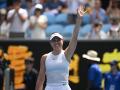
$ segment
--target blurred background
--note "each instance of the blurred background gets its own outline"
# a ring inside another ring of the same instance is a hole
[[[1,16],[0,25],[0,39],[28,39],[34,39],[45,40],[49,39],[50,34],[54,32],[58,32],[62,34],[65,38],[63,38],[69,40],[70,38],[75,24],[76,12],[77,7],[82,4],[84,5],[87,12],[83,17],[78,39],[81,40],[94,39],[103,40],[110,39],[114,40],[119,39],[120,34],[119,36],[120,24],[119,26],[120,20],[120,15],[119,17],[120,11],[120,0],[0,0],[0,18]]]
[[[120,0],[0,0],[0,90],[34,90],[35,85],[39,70],[39,65],[41,55],[51,50],[51,47],[47,47],[49,43],[49,38],[52,33],[57,32],[61,33],[64,37],[65,43],[64,48],[67,46],[70,39],[75,25],[76,15],[76,10],[79,5],[84,5],[87,12],[82,18],[82,21],[78,38],[78,45],[74,55],[73,56],[72,61],[70,65],[70,85],[73,90],[86,90],[88,86],[89,77],[89,69],[94,62],[83,60],[82,54],[86,53],[89,49],[93,49],[98,51],[98,55],[101,59],[100,63],[98,63],[102,73],[103,77],[101,81],[101,87],[105,90],[119,90],[120,88],[114,89],[114,88],[120,84],[120,75],[118,74],[119,79],[116,80],[117,84],[110,86],[112,89],[105,89],[106,82],[104,82],[107,78],[105,73],[111,72],[111,62],[116,59],[119,68],[120,55],[119,51],[120,49],[119,45],[120,33]],[[108,82],[109,84],[109,79]]]

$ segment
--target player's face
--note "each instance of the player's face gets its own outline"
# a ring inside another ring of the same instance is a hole
[[[51,41],[51,45],[53,49],[53,50],[58,51],[60,51],[62,49],[63,45],[63,40],[58,37],[54,37]]]

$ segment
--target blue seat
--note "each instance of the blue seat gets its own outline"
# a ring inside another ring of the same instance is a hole
[[[111,28],[111,24],[103,24],[102,30],[106,33],[109,32],[110,28]]]
[[[91,22],[91,18],[89,14],[85,14],[82,18],[82,24],[84,25],[92,23]]]
[[[90,24],[88,24],[84,26],[80,29],[79,36],[79,37],[83,37],[90,32],[91,32],[92,28],[92,25]]]
[[[64,28],[62,25],[58,24],[55,24],[48,26],[46,30],[46,33],[47,37],[50,37],[51,34],[55,32],[57,32],[61,34],[63,34]]]
[[[66,39],[70,39],[70,38],[72,35],[75,25],[73,24],[69,25],[68,25],[64,27],[64,31],[63,34]]]
[[[48,19],[48,25],[55,24],[55,20],[56,16],[52,14],[48,13],[44,13],[45,17],[46,15]]]
[[[55,19],[55,23],[65,25],[67,25],[68,22],[67,17],[68,19],[68,15],[64,13],[60,13],[62,14],[58,14]]]

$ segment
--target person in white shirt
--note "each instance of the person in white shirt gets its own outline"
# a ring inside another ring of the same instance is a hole
[[[36,4],[34,7],[34,15],[32,15],[36,18],[36,22],[41,14],[42,16],[43,5],[41,4]]]
[[[38,39],[45,40],[46,38],[46,32],[45,31],[48,25],[48,20],[46,16],[45,15],[41,15],[41,17],[40,15],[37,21],[38,26],[37,27],[35,31],[34,29],[33,35],[32,33],[33,39]]]
[[[28,17],[28,13],[27,10],[20,7],[21,1],[19,0],[15,0],[13,4],[13,9],[9,10],[8,12],[7,19],[10,23],[11,24],[10,27],[10,32],[24,32],[23,29],[23,25],[25,21],[26,21]]]
[[[0,26],[0,39],[4,39],[8,38],[9,34],[9,29],[10,25],[7,21],[6,16],[7,18],[7,10],[5,8],[1,8],[3,9],[0,9],[0,17],[1,15],[0,19],[1,17]]]
[[[92,25],[92,29],[91,32],[90,32],[86,35],[86,39],[95,40],[103,40],[108,39],[108,37],[107,33],[105,33],[102,29],[103,24],[101,23],[103,22],[97,20],[95,21],[94,21]]]
[[[30,34],[26,36],[31,36],[27,38],[31,39],[35,39],[44,40],[46,39],[46,32],[45,31],[47,27],[47,24],[48,20],[46,16],[43,15],[39,16],[39,17],[36,23],[34,22],[33,22],[34,28],[32,29],[29,28],[27,32],[30,32],[27,34]],[[33,17],[34,19],[32,20],[35,21],[34,15]]]
[[[40,66],[40,70],[36,85],[36,90],[43,90],[43,86],[45,79],[45,74],[47,78],[47,80],[45,90],[71,90],[70,86],[69,85],[68,79],[69,75],[69,64],[72,56],[76,48],[77,43],[77,39],[80,28],[81,20],[82,16],[85,14],[83,6],[80,6],[77,10],[77,15],[76,24],[73,32],[72,37],[68,46],[64,51],[63,48],[63,36],[61,34],[57,33],[53,33],[50,38],[50,45],[51,45],[53,49],[54,50],[50,52],[46,54],[45,54],[41,57]]]

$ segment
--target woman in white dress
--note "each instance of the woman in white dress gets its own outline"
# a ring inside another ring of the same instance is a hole
[[[51,45],[53,49],[54,50],[46,54],[44,54],[41,58],[40,65],[40,69],[36,85],[36,90],[43,90],[43,86],[45,79],[45,75],[47,80],[45,88],[45,90],[71,90],[71,89],[69,85],[69,79],[68,81],[69,73],[69,64],[72,56],[76,48],[77,43],[77,39],[80,28],[81,20],[82,16],[85,14],[84,7],[81,5],[77,10],[77,15],[76,24],[73,32],[72,37],[68,46],[64,51],[63,48],[63,36],[61,34],[57,33],[53,33],[50,38],[50,45]]]

